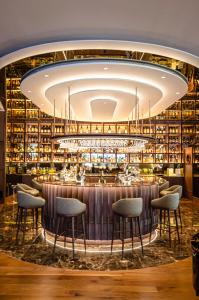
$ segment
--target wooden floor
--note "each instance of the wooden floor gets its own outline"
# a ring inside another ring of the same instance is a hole
[[[44,300],[49,299],[86,299],[90,300],[113,299],[121,300],[130,299],[136,299],[145,300],[149,299],[168,300],[172,299],[185,300],[199,299],[199,297],[195,297],[192,285],[192,275],[191,258],[171,264],[162,266],[130,271],[98,272],[90,271],[75,271],[35,265],[20,261],[10,257],[0,251],[0,299],[17,299],[36,300],[40,299]]]

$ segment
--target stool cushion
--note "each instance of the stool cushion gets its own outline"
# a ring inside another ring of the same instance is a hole
[[[16,191],[22,191],[29,194],[33,196],[37,196],[39,195],[39,191],[38,190],[31,187],[25,184],[21,183],[20,184],[18,183],[16,187]]]
[[[163,196],[168,194],[179,193],[179,197],[181,200],[182,194],[182,186],[180,185],[174,185],[170,187],[161,191],[160,194],[162,196]]]
[[[116,202],[112,205],[113,212],[114,212],[119,215],[125,217],[138,217],[142,213],[143,205],[143,199],[141,198],[124,198],[126,199],[121,199]]]
[[[44,199],[40,197],[36,197],[24,192],[18,190],[17,195],[18,206],[23,208],[28,209],[40,208],[44,207],[45,203],[45,199]]]
[[[164,196],[160,198],[155,199],[151,201],[151,205],[153,208],[162,209],[176,210],[178,208],[179,202],[179,193],[175,193],[173,194],[169,194]]]
[[[56,212],[61,215],[68,216],[76,216],[80,214],[81,214],[86,211],[86,204],[83,203],[77,199],[73,198],[68,198],[56,197]]]

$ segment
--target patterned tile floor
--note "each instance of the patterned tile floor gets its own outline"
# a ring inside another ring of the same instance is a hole
[[[186,258],[192,254],[191,245],[190,241],[193,234],[199,231],[199,199],[196,198],[192,201],[185,199],[181,200],[181,210],[183,218],[183,232],[180,236],[181,242],[179,245],[177,239],[175,232],[172,236],[172,245],[170,249],[166,234],[161,237],[159,237],[151,244],[144,247],[144,256],[141,255],[141,249],[134,250],[131,252],[125,253],[125,258],[121,260],[121,254],[93,254],[87,253],[86,255],[77,253],[75,259],[73,260],[70,252],[57,249],[54,255],[52,252],[52,247],[43,241],[41,237],[41,234],[35,235],[35,231],[31,229],[31,223],[28,221],[28,230],[25,236],[24,242],[22,242],[22,235],[20,235],[19,243],[17,245],[15,240],[16,232],[15,221],[16,207],[9,203],[5,205],[1,208],[0,219],[0,251],[5,251],[11,255],[19,259],[38,264],[48,265],[56,267],[76,269],[87,270],[114,270],[129,269],[144,268],[146,267],[169,263]]]

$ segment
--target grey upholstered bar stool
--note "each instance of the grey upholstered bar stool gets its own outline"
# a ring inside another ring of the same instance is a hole
[[[126,228],[126,222],[129,218],[130,222],[130,233],[132,240],[132,251],[133,249],[133,219],[135,218],[137,222],[138,226],[140,241],[141,242],[142,254],[144,253],[143,250],[143,245],[141,232],[140,227],[140,216],[142,212],[143,208],[143,199],[141,198],[124,198],[126,199],[121,199],[116,202],[112,205],[113,215],[113,222],[112,235],[111,248],[111,252],[112,254],[114,236],[115,232],[115,223],[116,219],[115,216],[118,216],[122,218],[122,259],[124,256],[124,243]]]
[[[68,198],[56,197],[56,231],[54,243],[53,252],[55,251],[56,244],[58,236],[59,235],[63,234],[65,232],[59,233],[59,232],[61,221],[64,221],[64,219],[71,218],[72,222],[72,240],[73,258],[74,260],[75,251],[74,247],[75,239],[75,218],[77,219],[78,216],[81,216],[82,225],[83,233],[84,244],[85,254],[86,252],[86,237],[85,220],[86,204],[83,203],[77,199],[72,198]],[[64,236],[64,248],[66,244],[66,233]],[[67,227],[66,230],[67,232]]]
[[[178,241],[180,242],[179,230],[178,228],[177,211],[179,204],[179,194],[177,193],[173,193],[175,194],[169,194],[164,196],[160,198],[155,199],[151,201],[151,210],[156,209],[160,210],[160,216],[159,214],[160,224],[160,235],[161,237],[162,229],[162,214],[163,212],[167,212],[168,221],[169,241],[170,247],[171,245],[171,231],[170,216],[170,212],[173,211],[174,213],[175,218]],[[153,227],[152,221],[153,219],[151,216],[151,222],[150,237],[150,241]]]
[[[44,198],[38,197],[33,196],[27,193],[21,192],[23,191],[18,191],[17,194],[18,209],[17,213],[16,224],[17,226],[16,241],[18,241],[18,235],[23,223],[24,230],[23,228],[23,240],[24,240],[26,225],[27,218],[27,214],[28,210],[32,210],[33,222],[33,228],[34,226],[34,212],[36,216],[35,224],[36,226],[36,232],[38,232],[38,221],[39,211],[37,210],[41,209],[41,217],[44,229],[44,234],[45,232],[44,212],[45,200]],[[23,221],[24,218],[24,223]]]
[[[39,192],[38,190],[27,185],[22,183],[18,183],[16,186],[16,192],[21,191],[29,194],[33,196],[39,196]]]
[[[162,190],[160,193],[161,197],[162,196],[170,194],[177,193],[179,194],[179,200],[181,200],[182,196],[182,186],[180,185],[174,185],[170,187]],[[181,232],[182,234],[182,220],[180,206],[180,202],[178,208],[179,219],[180,219]]]

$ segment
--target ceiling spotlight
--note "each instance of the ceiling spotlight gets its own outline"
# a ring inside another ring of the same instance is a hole
[[[47,74],[45,74],[44,77],[47,78],[50,76]]]
[[[104,67],[104,70],[108,70],[109,68],[108,67]]]
[[[28,90],[28,93],[31,93],[31,90]]]
[[[162,79],[165,79],[167,77],[165,76],[161,76]]]
[[[181,92],[176,92],[177,95],[181,94],[179,93]]]

